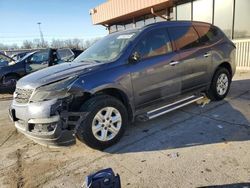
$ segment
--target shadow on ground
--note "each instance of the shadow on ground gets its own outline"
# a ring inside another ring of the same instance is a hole
[[[136,126],[130,126],[122,139],[119,143],[105,151],[109,153],[122,153],[139,152],[163,150],[211,144],[220,143],[226,143],[237,141],[250,141],[250,122],[249,124],[250,116],[250,80],[239,80],[232,83],[231,91],[227,99],[219,102],[212,102],[203,108],[196,104],[190,105],[180,110],[175,111],[153,120],[147,122],[135,123]]]
[[[15,86],[7,86],[9,87],[5,86],[7,87],[3,86],[0,86],[0,95],[3,94],[13,94],[13,93],[15,90]]]
[[[202,187],[198,187],[201,188],[250,188],[250,183],[235,183],[237,184],[233,184],[219,185],[208,186]]]
[[[11,88],[13,89],[9,88],[1,88],[0,86],[0,101],[9,100],[11,100],[13,95],[13,93],[15,89]]]

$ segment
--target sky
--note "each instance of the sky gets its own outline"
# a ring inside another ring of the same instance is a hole
[[[92,25],[91,17],[89,14],[89,10],[106,1],[107,0],[0,0],[0,43],[7,44],[14,44],[21,45],[23,40],[31,40],[40,38],[40,35],[37,22],[42,22],[41,26],[44,37],[44,39],[50,41],[53,39],[74,39],[72,38],[88,39],[105,36],[108,33],[104,26]]]

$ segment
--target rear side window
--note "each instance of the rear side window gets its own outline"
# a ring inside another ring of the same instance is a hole
[[[200,37],[200,41],[203,43],[206,43],[216,40],[217,37],[219,33],[217,29],[211,26],[210,27],[204,26],[195,26],[195,28],[197,31]]]
[[[171,36],[178,49],[183,50],[184,50],[200,46],[199,39],[199,37],[197,33],[192,26],[185,26],[181,27],[172,27],[168,29]]]
[[[135,49],[135,51],[139,53],[142,59],[143,59],[160,55],[166,54],[170,52],[172,52],[172,48],[170,40],[166,29],[156,29],[152,31],[149,31],[138,43]]]

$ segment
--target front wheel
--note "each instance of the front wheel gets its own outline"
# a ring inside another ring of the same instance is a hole
[[[93,148],[102,150],[118,142],[124,133],[126,127],[128,123],[128,118],[127,111],[124,105],[120,101],[115,98],[111,96],[105,95],[100,95],[90,99],[81,106],[81,111],[88,113],[86,117],[80,125],[76,133],[79,140],[85,143],[89,146]]]
[[[225,98],[229,91],[230,86],[231,82],[231,76],[229,72],[226,68],[219,68],[215,73],[213,77],[212,82],[208,91],[207,92],[207,96],[212,100],[216,101],[221,100]]]

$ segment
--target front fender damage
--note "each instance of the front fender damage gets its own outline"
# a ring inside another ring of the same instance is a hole
[[[76,138],[75,136],[78,129],[84,119],[89,114],[86,112],[82,112],[77,108],[73,105],[72,101],[78,101],[78,103],[81,103],[78,98],[73,97],[73,94],[67,97],[62,99],[54,99],[50,101],[44,101],[37,103],[32,104],[33,108],[33,112],[29,111],[29,105],[23,106],[19,106],[14,103],[13,102],[10,108],[10,116],[12,120],[13,120],[18,131],[24,134],[29,138],[39,144],[44,145],[49,147],[66,146],[72,145],[76,143]]]
[[[73,138],[76,139],[75,136],[78,129],[81,124],[88,114],[88,112],[83,112],[79,111],[79,108],[76,108],[72,107],[73,101],[77,100],[77,97],[76,97],[72,95],[70,97],[63,99],[58,100],[51,108],[51,115],[58,115],[59,117],[59,124],[61,127],[61,129],[71,133],[72,137],[70,138],[65,138],[65,140],[69,140]],[[80,102],[79,100],[80,104],[82,101]],[[68,135],[66,134],[65,134],[66,136]],[[64,135],[61,136],[64,137]]]
[[[64,127],[68,127],[69,129],[73,130],[73,135],[75,136],[76,133],[83,120],[85,119],[88,114],[87,112],[73,112],[63,111],[60,116],[61,116],[61,117],[63,124]]]

